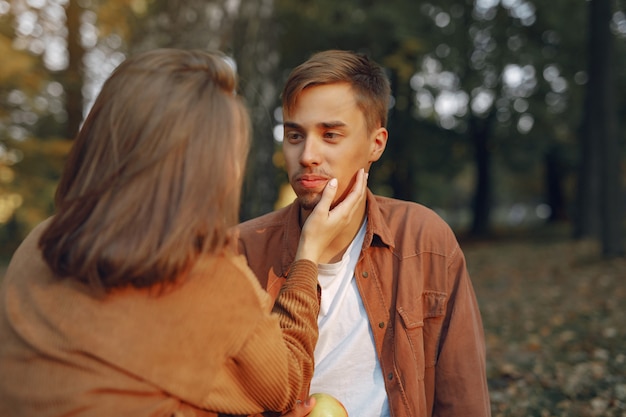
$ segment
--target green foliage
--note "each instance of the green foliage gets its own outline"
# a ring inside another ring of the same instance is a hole
[[[260,0],[242,1],[236,10],[225,0],[169,2],[164,0],[116,0],[81,2],[85,27],[94,29],[87,51],[89,58],[112,67],[122,53],[163,46],[223,48],[236,58],[242,79],[243,94],[250,104],[255,133],[250,169],[253,184],[247,184],[245,200],[255,207],[268,206],[251,200],[256,189],[266,197],[276,195],[270,189],[280,177],[271,161],[274,150],[268,130],[280,121],[272,119],[271,112],[288,71],[318,50],[337,48],[365,52],[388,69],[395,97],[389,120],[390,141],[381,161],[375,164],[369,184],[379,192],[447,210],[468,210],[476,185],[475,143],[470,126],[478,121],[488,135],[486,148],[492,158],[491,163],[495,205],[519,202],[540,202],[546,198],[543,172],[547,154],[553,156],[568,207],[574,206],[573,185],[580,157],[578,138],[586,85],[587,1],[560,0],[548,2],[447,0],[424,2],[409,0],[274,0],[272,9]],[[36,34],[15,34],[16,10],[0,15],[0,53],[5,58],[0,69],[0,150],[24,154],[21,162],[0,164],[0,199],[17,192],[23,202],[8,222],[0,225],[1,242],[20,237],[36,218],[49,215],[63,151],[52,146],[62,137],[67,116],[64,104],[66,87],[59,71],[47,68]],[[624,0],[614,1],[616,45],[617,91],[626,89],[626,5]],[[444,95],[466,103],[447,115],[440,107]],[[491,94],[490,104],[479,110],[471,107],[480,92]],[[39,16],[35,25],[50,24],[45,8],[29,10]],[[626,120],[626,94],[617,96],[620,120]],[[506,73],[524,75],[517,86],[506,85]],[[91,62],[90,77],[107,75]],[[623,144],[626,134],[623,123],[620,132]]]
[[[444,200],[433,185],[435,176],[453,184],[457,176],[471,175],[477,143],[476,131],[469,128],[478,125],[487,138],[484,150],[489,156],[487,177],[494,179],[492,205],[510,204],[509,195],[518,196],[522,202],[551,200],[541,172],[548,161],[558,161],[556,180],[570,207],[574,200],[571,184],[579,160],[578,137],[586,85],[587,3],[558,0],[550,2],[518,1],[514,2],[450,0],[435,2],[418,2],[398,0],[387,2],[349,0],[340,2],[277,0],[277,18],[281,33],[282,66],[287,70],[305,59],[313,52],[321,49],[340,48],[366,52],[386,67],[392,80],[395,102],[390,117],[390,140],[382,161],[375,167],[370,183],[387,194],[436,206]],[[616,1],[616,20],[621,26],[617,49],[624,52],[624,3]],[[446,104],[443,98],[455,96],[460,109],[447,115],[439,106]],[[474,190],[464,188],[456,199],[469,203]],[[536,190],[535,196],[520,189],[502,193],[505,185],[521,185],[524,190]],[[626,84],[626,71],[622,70],[616,88],[621,91]],[[616,56],[618,68],[626,68],[626,52]],[[619,103],[621,115],[626,114],[625,98],[621,94]],[[481,94],[489,98],[483,107],[477,106]]]
[[[10,180],[4,185],[0,200],[0,257],[5,257],[12,253],[16,246],[36,224],[52,214],[54,210],[54,195],[63,164],[72,142],[65,139],[45,139],[30,138],[21,142],[14,142],[14,152],[23,158],[16,163],[11,165],[4,164],[0,166],[5,173],[4,178]]]
[[[367,52],[375,59],[381,61],[391,52],[401,49],[400,45],[413,45],[408,49],[421,49],[421,43],[419,29],[419,3],[410,1],[396,0],[383,2],[359,0],[336,1],[330,0],[308,1],[276,0],[276,20],[280,27],[282,59],[284,68],[291,68],[303,61],[312,53],[320,50],[333,48]]]

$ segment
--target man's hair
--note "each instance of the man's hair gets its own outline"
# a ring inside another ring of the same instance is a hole
[[[220,53],[169,49],[159,49],[140,54],[123,62],[104,84],[70,151],[55,197],[57,211],[39,241],[45,260],[59,277],[68,277],[104,290],[124,286],[146,287],[173,282],[188,271],[200,255],[218,253],[233,244],[229,229],[237,223],[243,171],[249,148],[249,117],[245,106],[236,94],[237,77],[227,58]]]
[[[349,51],[335,50],[327,50],[313,55],[306,61],[294,69],[289,76],[282,93],[283,108],[288,112],[293,110],[300,94],[307,88],[312,86],[344,82],[349,84],[354,92],[357,104],[365,116],[367,127],[370,132],[379,127],[386,127],[391,92],[389,80],[382,67],[364,55]]]

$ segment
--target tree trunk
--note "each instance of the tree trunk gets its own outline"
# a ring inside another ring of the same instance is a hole
[[[274,122],[273,117],[274,107],[278,105],[279,92],[275,86],[278,78],[277,73],[279,58],[277,47],[276,25],[273,19],[273,0],[252,0],[241,3],[239,17],[233,30],[233,47],[240,77],[242,91],[250,110],[253,129],[252,142],[246,172],[246,178],[243,189],[242,204],[240,216],[242,221],[273,211],[278,195],[278,170],[274,164],[273,159],[276,147],[273,135]]]
[[[554,223],[567,220],[568,218],[566,203],[563,187],[563,169],[558,145],[552,145],[545,156],[545,172],[546,194],[547,203],[551,210],[548,221]]]
[[[273,110],[278,101],[277,80],[277,70],[279,61],[276,25],[273,19],[274,0],[248,0],[236,2],[225,0],[207,2],[203,0],[183,0],[176,2],[161,0],[152,3],[153,10],[149,19],[149,31],[144,30],[138,36],[141,50],[166,46],[180,48],[220,49],[233,57],[237,65],[240,89],[250,113],[252,128],[252,140],[242,193],[240,220],[247,220],[273,210],[278,194],[278,169],[274,166],[273,159],[276,146],[273,137]]]
[[[69,0],[65,7],[67,31],[68,66],[63,75],[63,82],[65,89],[66,102],[65,104],[67,116],[66,129],[66,138],[73,139],[77,133],[83,119],[83,99],[82,90],[84,78],[84,73],[83,60],[85,53],[80,34],[80,21],[82,9],[79,5],[77,0]]]
[[[391,109],[388,120],[389,138],[386,148],[385,159],[389,160],[392,168],[389,177],[389,184],[392,190],[392,197],[406,201],[419,201],[419,195],[416,182],[416,170],[415,164],[409,156],[412,152],[410,144],[415,120],[413,114],[414,103],[411,97],[411,93],[408,82],[402,80],[395,69],[389,75],[392,88],[396,98],[396,105]],[[402,102],[407,105],[398,105]]]
[[[617,118],[615,104],[615,88],[613,68],[613,37],[610,30],[610,22],[612,17],[610,0],[591,0],[589,4],[588,81],[584,106],[584,117],[582,125],[582,159],[579,174],[579,210],[575,233],[577,237],[600,237],[604,256],[614,256],[623,254],[622,233],[623,192],[621,188],[620,153],[617,131]]]
[[[473,215],[473,219],[470,234],[475,237],[484,237],[490,234],[491,230],[490,226],[490,222],[492,203],[492,157],[489,144],[490,128],[493,118],[493,110],[490,115],[485,119],[481,119],[475,116],[470,116],[469,123],[469,134],[474,146],[474,151],[476,171],[476,181],[474,194],[472,203]]]
[[[613,67],[614,55],[613,47],[614,41],[610,28],[610,24],[612,17],[611,0],[593,0],[590,4],[591,50],[591,66],[598,65],[592,75],[597,77],[598,101],[595,105],[596,110],[593,114],[597,119],[591,121],[590,125],[597,126],[595,130],[599,133],[600,153],[602,162],[600,174],[601,182],[601,215],[602,223],[601,234],[602,250],[605,257],[610,257],[623,255],[622,237],[623,219],[623,193],[621,183],[620,156],[621,154],[618,136],[615,93],[616,87]]]

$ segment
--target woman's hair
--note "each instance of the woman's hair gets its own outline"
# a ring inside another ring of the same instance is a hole
[[[106,82],[75,140],[58,187],[55,200],[57,211],[39,241],[45,260],[59,277],[68,277],[105,290],[128,285],[143,287],[172,282],[187,272],[201,254],[217,254],[230,245],[229,228],[237,223],[243,170],[249,147],[249,120],[247,110],[236,93],[237,83],[236,75],[226,56],[216,52],[158,49],[129,58],[118,67]]]
[[[292,111],[300,94],[308,87],[336,83],[349,83],[355,95],[357,105],[365,116],[367,127],[370,132],[380,127],[386,127],[391,93],[389,80],[382,67],[364,55],[349,51],[335,50],[327,50],[313,55],[306,61],[294,69],[290,74],[282,92],[282,98],[283,108],[288,111]]]

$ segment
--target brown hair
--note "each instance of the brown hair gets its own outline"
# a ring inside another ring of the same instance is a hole
[[[282,93],[283,108],[288,111],[292,111],[301,92],[311,86],[343,82],[349,83],[355,94],[357,104],[365,116],[367,127],[370,132],[379,127],[386,127],[391,92],[389,80],[382,67],[364,55],[349,51],[335,50],[327,50],[313,55],[306,61],[294,69],[289,76]]]
[[[236,75],[223,54],[159,48],[128,59],[119,66],[106,82],[75,140],[58,187],[55,200],[57,211],[39,241],[44,258],[57,276],[79,280],[101,290],[129,285],[145,287],[174,281],[188,270],[201,253],[218,253],[229,245],[229,228],[237,223],[242,177],[249,146],[249,123],[247,111],[235,92],[237,85]]]

